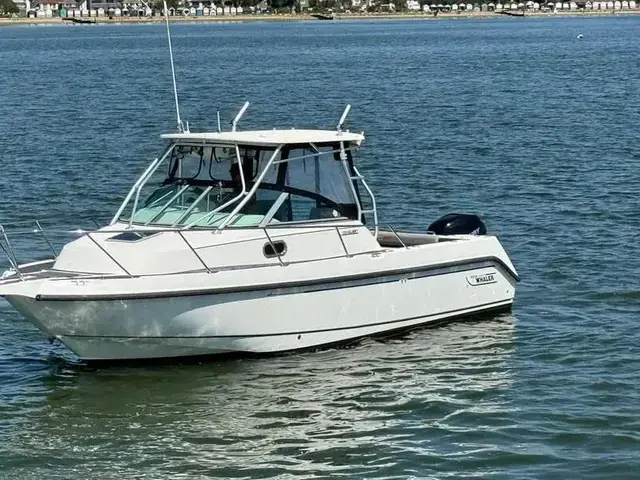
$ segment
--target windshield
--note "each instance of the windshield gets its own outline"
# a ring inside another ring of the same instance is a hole
[[[168,167],[160,168],[146,183],[131,208],[120,216],[120,221],[145,225],[166,226],[219,227],[254,185],[276,150],[272,148],[250,147],[227,147],[176,145],[168,159]],[[357,218],[354,192],[342,161],[331,147],[317,149],[309,148],[283,148],[274,158],[273,164],[265,171],[258,188],[229,222],[229,226],[254,226],[266,223],[287,222],[342,217]]]

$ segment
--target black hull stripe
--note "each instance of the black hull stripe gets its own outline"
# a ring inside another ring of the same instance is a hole
[[[458,271],[463,271],[492,266],[499,266],[517,282],[520,280],[518,275],[513,271],[500,259],[496,257],[483,257],[476,259],[442,263],[435,265],[423,266],[335,277],[313,279],[309,280],[285,282],[278,284],[268,284],[222,287],[174,292],[126,293],[87,295],[57,295],[39,294],[34,298],[38,301],[99,301],[145,299],[164,298],[207,295],[229,293],[233,293],[319,286],[327,285],[351,281],[371,280],[375,283],[384,283],[384,277],[425,273],[421,276],[429,276],[429,272],[446,269],[461,267]],[[329,290],[333,288],[347,288],[347,286],[322,287],[320,290]],[[439,273],[430,273],[434,276]],[[453,273],[448,271],[442,273]],[[212,278],[216,277],[214,272]]]
[[[418,316],[381,322],[378,322],[355,326],[330,328],[305,331],[284,332],[276,333],[237,335],[171,336],[116,336],[106,335],[102,336],[84,335],[61,335],[62,337],[73,338],[116,339],[199,339],[246,338],[254,338],[299,335],[305,335],[340,331],[347,330],[355,330],[385,325],[391,325],[420,319],[424,319],[426,324],[430,318],[444,315],[449,316],[461,316],[474,314],[502,307],[507,307],[511,305],[514,300],[503,300],[498,302],[493,302],[463,309],[455,309],[434,314]]]

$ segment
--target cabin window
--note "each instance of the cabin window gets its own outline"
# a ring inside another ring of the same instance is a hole
[[[285,186],[294,191],[302,191],[307,192],[311,195],[293,194],[291,198],[293,215],[293,221],[297,221],[313,219],[342,217],[356,218],[357,214],[356,202],[351,186],[351,182],[338,155],[334,150],[338,147],[323,147],[320,155],[314,149],[296,149],[289,152],[285,181]],[[296,157],[304,157],[297,160]]]
[[[239,147],[241,163],[237,161],[236,146],[225,147],[177,145],[172,152],[168,165],[163,174],[156,173],[141,191],[132,222],[139,224],[166,226],[181,226],[190,225],[208,227],[219,225],[238,203],[242,188],[240,173],[241,168],[244,176],[246,190],[250,189],[255,179],[264,168],[273,154],[274,149],[260,149],[253,147]],[[278,194],[264,197],[257,203],[254,198],[242,213],[247,216],[234,219],[233,225],[247,226],[259,223],[273,204]],[[266,171],[264,182],[275,182],[278,174],[277,165]],[[132,205],[119,219],[128,222],[131,217]],[[210,213],[220,208],[218,213]]]
[[[156,235],[158,234],[158,232],[150,231],[133,231],[129,232],[122,232],[114,236],[109,238],[108,240],[120,241],[129,242],[137,242]]]
[[[239,167],[237,161],[237,153],[234,146],[220,146],[222,147],[178,145],[173,150],[165,182],[180,181],[209,182],[213,181],[232,182],[239,173]],[[273,151],[264,150],[248,147],[240,147],[238,151],[242,160],[242,171],[246,182],[253,180],[259,171],[260,163],[265,157],[269,158]]]
[[[289,158],[293,159],[288,162],[288,166],[285,185],[292,187],[319,194],[337,203],[353,203],[353,196],[348,178],[338,155],[331,153],[332,148],[324,148],[321,155],[310,149],[297,149],[289,152]],[[299,160],[294,158],[308,155],[313,155]]]

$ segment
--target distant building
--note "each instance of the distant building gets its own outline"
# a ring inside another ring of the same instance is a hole
[[[34,0],[32,3],[32,8],[40,7],[42,9],[48,6],[52,10],[57,11],[55,10],[67,9],[86,10],[87,8],[88,0],[75,1],[73,0]],[[28,2],[31,0],[22,0]]]
[[[89,0],[87,3],[87,8],[92,9],[97,9],[95,10],[102,8],[105,12],[109,10],[111,8],[115,9],[115,8],[119,7],[120,4],[116,2],[109,2],[105,0],[91,1]]]
[[[25,14],[32,8],[30,0],[13,0],[15,4],[18,8],[20,14]]]
[[[61,0],[37,0],[33,2],[33,8],[37,7],[41,10],[47,8],[51,10],[56,11],[60,9],[59,5],[61,4]]]

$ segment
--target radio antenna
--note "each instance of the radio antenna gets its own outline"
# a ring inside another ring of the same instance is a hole
[[[177,119],[177,128],[179,132],[184,132],[185,128],[180,116],[179,102],[178,97],[174,63],[171,38],[169,24],[168,8],[166,0],[164,0],[164,7],[166,24],[171,66],[173,85]]]

